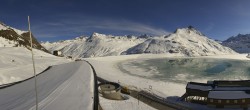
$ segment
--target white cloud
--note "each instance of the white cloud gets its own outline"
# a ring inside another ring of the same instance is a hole
[[[128,34],[133,33],[144,34],[161,35],[165,35],[171,33],[163,29],[140,23],[130,21],[126,20],[117,20],[105,19],[82,16],[76,17],[77,18],[65,17],[61,16],[62,19],[54,20],[49,22],[43,23],[45,22],[37,23],[37,25],[32,26],[33,28],[33,32],[39,37],[68,36],[72,36],[84,34],[88,33],[97,32],[101,30],[103,32],[116,32],[114,31],[121,32],[127,32]]]
[[[106,29],[122,31],[136,32],[139,33],[144,34],[144,33],[156,35],[165,35],[171,33],[163,29],[157,28],[147,25],[134,22],[128,21],[110,21],[108,20],[97,24],[94,24],[93,27],[102,29]]]
[[[205,26],[205,30],[204,28],[203,32],[207,32],[207,33],[213,30],[215,26],[215,24],[211,22],[210,22],[206,28]]]

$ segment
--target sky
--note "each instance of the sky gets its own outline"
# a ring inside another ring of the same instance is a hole
[[[239,34],[250,34],[250,0],[1,0],[0,7],[0,21],[10,26],[23,30],[28,30],[27,23],[27,16],[30,16],[31,22],[31,31],[39,41],[53,41],[71,39],[83,35],[90,35],[94,32],[116,35],[138,35],[142,34],[157,35],[166,35],[174,32],[178,28],[184,28],[190,25],[194,27],[210,38],[220,40],[224,40],[232,36],[235,36]]]

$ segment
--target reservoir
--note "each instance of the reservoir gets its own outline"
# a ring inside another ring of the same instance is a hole
[[[130,75],[136,76],[158,81],[172,82],[181,83],[186,83],[191,81],[200,82],[205,82],[209,80],[245,80],[250,79],[250,63],[249,61],[237,60],[223,59],[207,58],[162,58],[160,59],[130,60],[118,63],[118,68],[123,72]]]

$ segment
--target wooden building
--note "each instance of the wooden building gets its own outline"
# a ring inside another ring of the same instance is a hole
[[[246,108],[250,107],[250,80],[226,81],[228,80],[216,80],[214,81],[208,81],[208,83],[203,83],[189,82],[186,87],[186,92],[181,98],[181,100],[188,102],[201,104],[210,106],[211,107],[222,108],[226,107],[233,108]]]
[[[232,108],[248,108],[250,104],[250,95],[248,91],[210,91],[208,95],[207,105],[212,107],[221,108],[227,107]]]

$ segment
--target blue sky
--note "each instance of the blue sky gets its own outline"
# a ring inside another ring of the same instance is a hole
[[[6,24],[19,29],[27,30],[27,16],[31,16],[31,28],[34,35],[41,41],[53,41],[73,38],[82,35],[90,35],[94,32],[117,35],[137,34],[145,34],[160,35],[172,33],[178,28],[186,27],[192,25],[207,36],[214,39],[224,40],[231,36],[236,35],[240,33],[245,34],[250,33],[250,0],[1,0],[0,9],[0,20]]]

